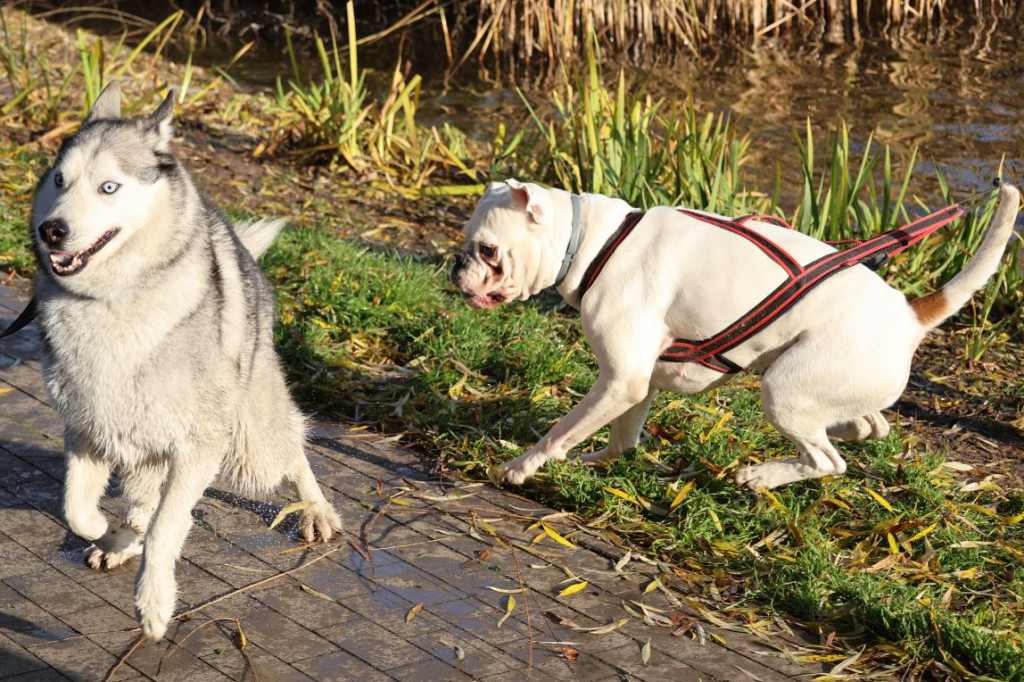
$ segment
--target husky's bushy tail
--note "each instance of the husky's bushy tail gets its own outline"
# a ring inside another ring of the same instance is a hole
[[[234,224],[234,229],[241,242],[254,258],[258,260],[274,241],[286,224],[283,219],[263,219],[253,222],[243,222]]]

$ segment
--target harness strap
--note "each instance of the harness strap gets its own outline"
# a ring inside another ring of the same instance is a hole
[[[758,247],[770,258],[784,270],[790,278],[795,277],[802,269],[800,263],[779,246],[759,233],[745,226],[748,221],[761,218],[761,216],[746,216],[735,220],[685,209],[676,209],[681,213],[706,223],[711,224],[743,237]],[[787,224],[781,224],[788,228]]]
[[[633,211],[626,215],[616,232],[612,235],[588,267],[581,282],[579,292],[580,300],[592,285],[614,252],[628,236],[644,216],[645,211]]]
[[[26,307],[12,323],[4,330],[0,334],[0,339],[12,335],[30,323],[37,315],[37,307],[35,298],[33,297]]]
[[[736,373],[744,369],[723,355],[766,327],[794,305],[822,281],[844,269],[859,264],[876,267],[964,214],[966,201],[938,210],[901,227],[867,240],[857,241],[855,247],[823,256],[804,266],[778,245],[744,224],[752,220],[789,227],[785,222],[766,216],[749,216],[733,219],[686,209],[676,210],[701,222],[721,228],[744,238],[759,248],[786,272],[788,278],[741,317],[711,337],[700,341],[678,338],[659,356],[659,360],[669,362],[693,362],[726,374]],[[592,285],[615,251],[643,218],[644,212],[637,211],[629,213],[588,268],[580,285],[580,299]]]

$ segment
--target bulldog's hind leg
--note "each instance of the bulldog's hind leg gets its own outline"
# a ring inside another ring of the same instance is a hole
[[[496,468],[491,475],[499,482],[503,481],[517,485],[532,477],[541,466],[550,460],[563,461],[570,449],[602,427],[646,400],[649,390],[649,378],[641,376],[631,382],[618,379],[610,379],[602,374],[591,389],[577,405],[564,417],[531,449],[519,457]]]
[[[877,440],[885,438],[890,433],[890,425],[880,412],[873,412],[866,415],[828,427],[827,434],[830,438],[847,441]]]
[[[796,445],[800,455],[795,458],[770,462],[744,467],[737,471],[735,478],[737,484],[755,490],[770,489],[797,481],[832,475],[842,475],[846,469],[846,464],[838,452],[830,442],[823,428],[812,429],[805,431],[795,431],[776,423],[776,427]]]
[[[844,474],[847,465],[830,441],[825,426],[835,420],[823,415],[821,406],[813,404],[811,396],[781,396],[771,391],[770,376],[766,375],[762,388],[762,403],[766,416],[776,429],[795,444],[799,453],[799,457],[782,460],[772,461],[741,468],[734,474],[737,484],[754,490],[769,489],[797,481]]]
[[[857,368],[873,366],[867,357],[846,357],[844,363],[828,362],[830,338],[822,337],[816,342],[805,339],[788,350],[767,370],[762,381],[762,405],[766,416],[773,425],[797,446],[799,457],[744,467],[735,474],[736,483],[755,489],[768,489],[796,481],[844,474],[847,465],[830,440],[829,426],[836,436],[871,437],[875,434],[884,435],[889,428],[879,410],[895,401],[907,379],[898,369],[902,364],[894,353],[886,364],[884,349],[872,349],[877,373],[860,372]]]
[[[657,389],[651,388],[645,399],[630,408],[611,423],[611,430],[607,447],[597,452],[583,454],[579,456],[580,461],[590,463],[613,461],[622,454],[637,446],[641,435],[652,400],[657,393]]]

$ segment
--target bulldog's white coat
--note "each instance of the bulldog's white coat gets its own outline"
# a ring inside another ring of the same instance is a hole
[[[582,235],[578,254],[557,289],[568,303],[580,310],[583,329],[599,365],[599,378],[584,398],[528,452],[494,470],[494,478],[518,485],[549,460],[564,460],[570,449],[610,422],[612,429],[607,448],[583,460],[611,460],[637,444],[651,400],[659,389],[692,395],[720,385],[732,377],[694,363],[671,363],[657,360],[674,337],[704,340],[736,320],[785,279],[782,269],[749,241],[665,207],[653,208],[612,257],[581,303],[579,289],[585,270],[631,209],[626,202],[588,193],[582,197]],[[829,438],[851,440],[885,437],[890,427],[879,411],[893,404],[905,388],[913,354],[926,333],[963,306],[997,269],[1006,243],[1011,235],[1021,195],[1013,186],[1002,185],[999,205],[979,250],[965,269],[937,293],[910,302],[865,266],[853,266],[826,280],[770,325],[725,355],[740,366],[764,369],[761,385],[763,410],[771,423],[798,447],[795,458],[743,467],[736,473],[736,482],[754,489],[768,489],[799,480],[842,474],[847,466]],[[489,308],[511,299],[525,299],[554,284],[571,235],[571,205],[569,192],[511,181],[491,184],[464,230],[468,243],[452,271],[452,279],[472,306]],[[749,225],[805,264],[835,249],[797,231],[752,221]]]

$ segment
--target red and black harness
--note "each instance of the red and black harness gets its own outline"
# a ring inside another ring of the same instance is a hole
[[[744,369],[723,355],[768,326],[826,278],[846,268],[860,264],[876,268],[892,257],[964,214],[968,201],[945,207],[905,226],[856,243],[853,247],[823,256],[803,266],[782,248],[745,224],[753,220],[790,228],[785,222],[772,216],[746,216],[735,219],[684,209],[678,211],[707,225],[726,230],[751,242],[783,269],[788,278],[741,317],[711,337],[703,340],[676,338],[658,359],[665,362],[694,362],[723,373],[736,373]],[[580,300],[593,284],[616,250],[640,223],[645,214],[642,210],[629,213],[586,270],[579,290]]]

